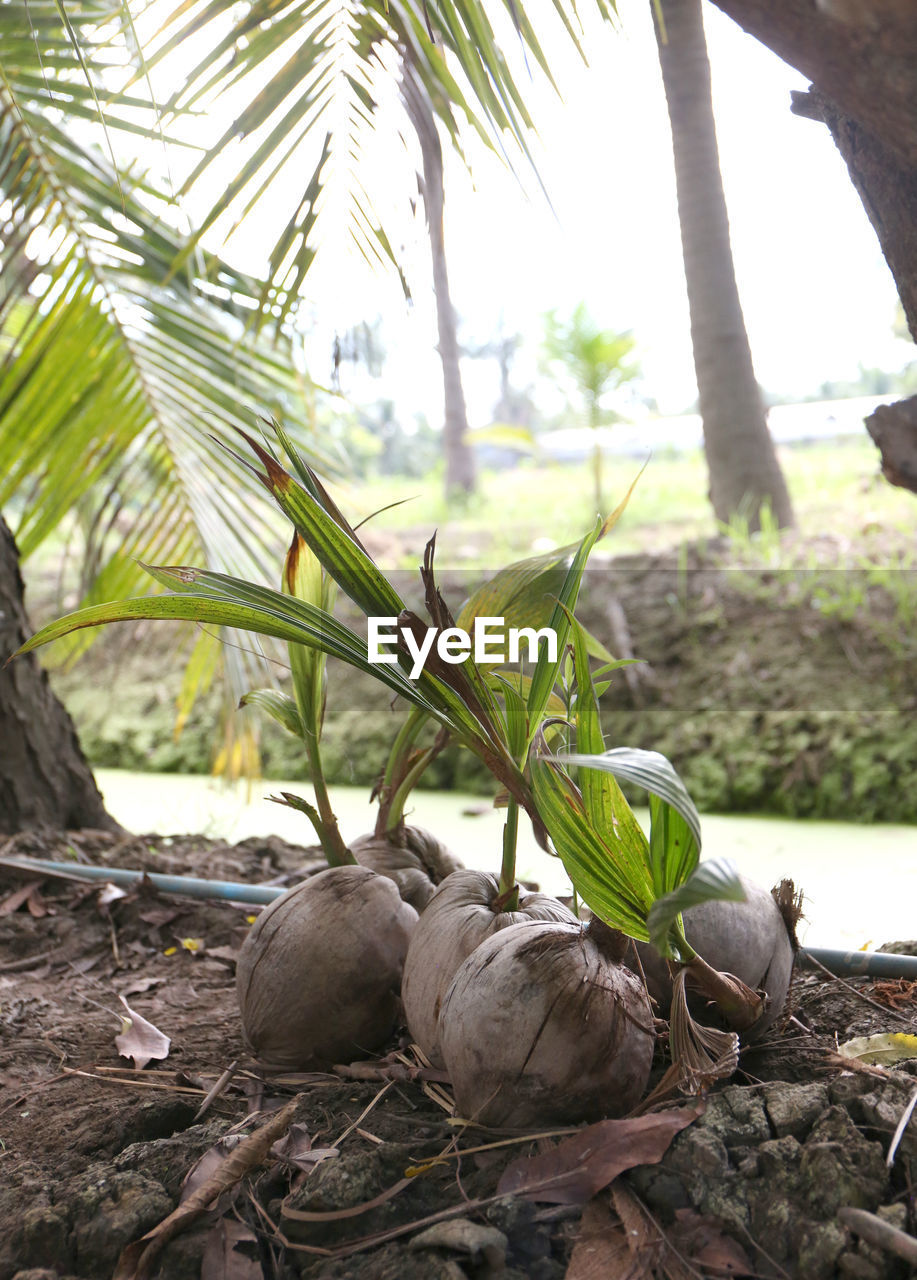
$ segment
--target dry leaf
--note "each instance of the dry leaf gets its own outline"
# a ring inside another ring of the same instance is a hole
[[[319,1163],[327,1158],[339,1155],[338,1148],[313,1148],[310,1134],[305,1124],[293,1124],[289,1129],[285,1136],[273,1145],[271,1154],[278,1159],[308,1173]]]
[[[126,897],[128,892],[111,882],[106,882],[99,891],[97,895],[97,902],[99,906],[106,906],[115,901]]]
[[[574,1246],[564,1280],[636,1280],[640,1277],[651,1277],[653,1272],[647,1271],[641,1259],[635,1258],[629,1247],[624,1229],[613,1219],[608,1201],[595,1199],[586,1204],[582,1217],[580,1233]]]
[[[262,1280],[263,1273],[260,1261],[237,1250],[236,1245],[243,1243],[257,1245],[257,1237],[245,1224],[231,1218],[222,1218],[214,1226],[207,1237],[201,1264],[200,1280]]]
[[[200,1188],[215,1178],[219,1170],[235,1148],[244,1140],[244,1136],[239,1134],[227,1134],[212,1147],[203,1153],[187,1173],[183,1182],[179,1203],[183,1203],[197,1193]]]
[[[658,1162],[676,1135],[703,1113],[704,1105],[700,1103],[693,1106],[625,1119],[600,1121],[587,1127],[542,1155],[516,1160],[507,1167],[498,1185],[498,1194],[517,1194],[533,1200],[563,1204],[582,1204],[609,1184],[618,1174],[631,1167]]]
[[[258,1130],[244,1138],[225,1160],[220,1161],[212,1177],[201,1185],[156,1227],[139,1240],[125,1247],[118,1260],[113,1280],[146,1280],[152,1274],[161,1251],[171,1239],[189,1226],[225,1191],[229,1190],[249,1172],[267,1159],[272,1145],[284,1132],[292,1119],[299,1101],[298,1095],[282,1108]]]
[[[893,1033],[881,1033],[852,1039],[839,1046],[838,1052],[841,1057],[854,1059],[869,1065],[891,1065],[897,1062],[917,1057],[917,1035],[895,1032]]]
[[[141,1070],[150,1060],[167,1058],[169,1052],[171,1040],[151,1023],[131,1009],[122,994],[120,999],[129,1016],[122,1019],[122,1032],[114,1038],[120,1055],[133,1059],[136,1070]]]
[[[33,893],[37,893],[42,881],[36,880],[23,885],[12,893],[0,903],[0,917],[11,914],[30,901]]]
[[[722,1226],[716,1219],[699,1215],[692,1209],[680,1209],[675,1212],[676,1221],[670,1233],[671,1239],[675,1246],[692,1261],[717,1276],[754,1275],[754,1268],[745,1250],[736,1240],[724,1233]]]

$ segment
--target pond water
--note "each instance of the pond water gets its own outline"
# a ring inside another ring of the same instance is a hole
[[[749,816],[703,815],[702,824],[704,857],[730,856],[742,872],[768,886],[787,875],[805,890],[807,918],[799,934],[812,946],[855,948],[880,945],[892,939],[917,939],[917,827],[898,825],[870,826]],[[275,781],[231,784],[201,776],[141,774],[103,769],[95,773],[110,812],[131,831],[169,834],[192,832],[234,840],[272,832],[293,843],[315,843],[306,817],[264,798],[285,790],[307,795],[307,784]],[[489,808],[484,797],[451,793],[415,792],[409,820],[432,830],[470,866],[497,871],[500,859],[502,815]],[[538,849],[525,819],[521,820],[517,875],[557,894],[570,889],[561,863]],[[364,788],[333,788],[332,799],[346,840],[371,829],[375,811]]]

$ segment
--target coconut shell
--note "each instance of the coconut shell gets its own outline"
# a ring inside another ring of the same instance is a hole
[[[623,1115],[636,1105],[647,1085],[654,1049],[653,1018],[643,984],[626,967],[608,958],[602,945],[580,924],[530,923],[507,928],[484,942],[462,963],[443,1001],[440,1023],[442,1049],[460,1115],[491,1127],[522,1127],[547,1124],[570,1124]]]
[[[279,897],[260,914],[242,946],[238,960],[236,981],[245,1044],[268,1070],[302,1070],[368,1056],[388,1039],[398,1018],[400,978],[410,936],[417,921],[417,912],[402,900],[394,883],[364,867],[350,865],[324,870]]]
[[[396,884],[403,899],[415,908],[419,913],[423,911],[438,885],[452,872],[464,868],[464,864],[431,833],[421,828],[404,825],[399,831],[385,838],[370,834],[358,837],[349,847],[359,863],[393,880]]]
[[[743,1036],[747,1039],[757,1038],[774,1023],[784,1008],[794,961],[794,947],[784,918],[772,894],[761,886],[743,877],[742,882],[746,895],[745,902],[713,901],[704,903],[685,911],[683,918],[685,937],[697,953],[713,968],[736,976],[754,990],[764,990],[769,999],[764,1013]],[[656,1002],[661,1016],[667,1017],[672,1000],[672,980],[666,963],[651,944],[637,943],[637,948],[646,978],[648,991]],[[702,997],[691,997],[689,1003],[692,1013],[702,1021],[716,1016],[715,1011]]]
[[[439,1017],[442,1000],[459,966],[486,939],[498,932],[518,924],[537,920],[575,922],[575,917],[563,904],[548,895],[519,890],[519,910],[510,912],[494,911],[491,906],[498,893],[498,879],[489,873],[462,869],[450,875],[436,891],[425,909],[409,946],[402,984],[402,997],[407,1024],[412,1037],[433,1065],[441,1067],[443,1063],[439,1040]]]

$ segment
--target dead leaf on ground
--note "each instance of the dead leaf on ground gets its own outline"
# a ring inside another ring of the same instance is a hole
[[[310,1132],[305,1124],[293,1124],[280,1140],[273,1145],[271,1153],[274,1157],[307,1173],[325,1159],[339,1155],[339,1150],[335,1147],[313,1148]]]
[[[616,1120],[605,1120],[591,1125],[541,1155],[515,1160],[505,1170],[498,1187],[498,1194],[518,1194],[533,1200],[562,1204],[580,1204],[590,1199],[623,1171],[638,1165],[657,1163],[678,1133],[701,1115],[706,1107],[702,1103],[654,1114]]]
[[[692,1209],[680,1209],[675,1212],[676,1221],[670,1233],[672,1243],[694,1263],[704,1267],[708,1274],[724,1277],[754,1275],[754,1268],[744,1248],[734,1239],[725,1233],[721,1224],[716,1219],[700,1215]]]
[[[113,902],[127,897],[127,891],[111,882],[106,882],[98,892],[97,897],[97,904],[102,907],[107,906]]]
[[[7,896],[0,904],[0,917],[12,914],[25,904],[26,906],[31,900],[33,895],[38,893],[42,880],[35,880],[27,883]]]
[[[211,1178],[201,1184],[170,1214],[157,1226],[140,1239],[125,1247],[118,1260],[113,1280],[147,1280],[152,1274],[161,1251],[169,1241],[192,1224],[221,1194],[234,1186],[249,1172],[267,1160],[272,1145],[285,1131],[295,1113],[299,1100],[299,1095],[284,1106],[259,1129],[244,1138],[225,1160],[219,1161]]]
[[[234,1150],[244,1141],[244,1134],[226,1134],[212,1147],[202,1154],[187,1173],[183,1182],[179,1203],[183,1203],[198,1192],[201,1187],[217,1177],[218,1172]]]
[[[605,1197],[588,1202],[583,1211],[580,1233],[574,1246],[564,1280],[652,1280],[653,1272],[647,1260],[635,1255],[629,1246],[626,1234],[620,1222],[613,1216],[609,1202]]]
[[[115,1037],[115,1045],[122,1056],[133,1059],[136,1070],[141,1070],[151,1059],[161,1060],[168,1056],[171,1042],[169,1037],[132,1009],[122,995],[120,999],[129,1016],[122,1019],[123,1025],[121,1033]]]
[[[243,1223],[231,1218],[224,1217],[217,1222],[208,1234],[202,1259],[200,1276],[201,1280],[262,1280],[263,1273],[260,1260],[236,1249],[237,1244],[251,1244],[257,1247],[257,1238],[252,1230]]]

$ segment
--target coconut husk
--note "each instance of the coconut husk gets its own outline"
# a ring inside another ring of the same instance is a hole
[[[647,1085],[655,1041],[652,1012],[642,982],[629,970],[608,955],[602,941],[579,923],[531,922],[504,929],[481,944],[461,965],[443,1001],[440,1022],[442,1051],[461,1116],[491,1127],[523,1127],[546,1124],[568,1124],[624,1115],[635,1106]]]
[[[267,1070],[304,1070],[365,1057],[381,1046],[392,1033],[400,1010],[399,989],[409,939],[418,919],[416,911],[402,900],[394,883],[364,867],[351,865],[323,870],[275,900],[259,916],[240,950],[236,980],[245,1044]]]
[[[402,985],[402,996],[408,1027],[413,1038],[434,1065],[443,1066],[438,1027],[440,1008],[447,989],[460,965],[485,940],[495,933],[524,922],[543,921],[576,922],[573,914],[558,900],[545,894],[520,890],[518,910],[514,911],[494,910],[493,904],[498,894],[498,880],[489,873],[462,869],[448,877],[436,891],[425,909],[408,951]]]
[[[403,899],[420,913],[424,910],[438,885],[454,871],[465,868],[463,862],[431,833],[422,828],[402,825],[398,830],[388,835],[368,834],[358,837],[349,847],[359,863],[394,881]]]

